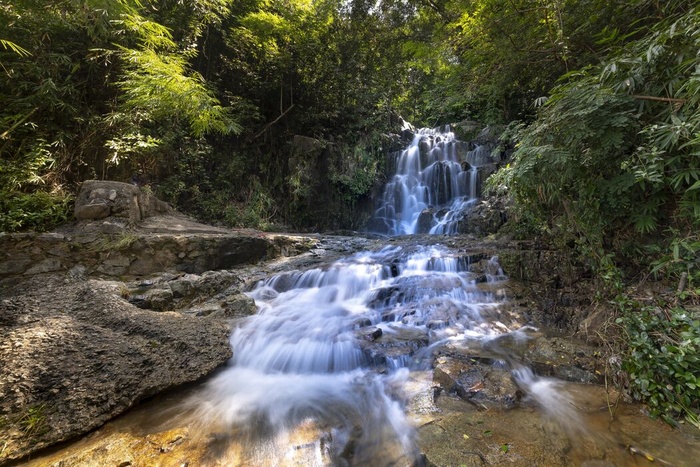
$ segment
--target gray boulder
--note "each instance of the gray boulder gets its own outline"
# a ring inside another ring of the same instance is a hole
[[[106,218],[110,216],[127,219],[132,222],[136,222],[145,218],[172,213],[172,209],[169,205],[150,194],[142,191],[135,185],[113,181],[106,181],[90,180],[83,183],[76,199],[74,212],[77,220],[97,220]]]

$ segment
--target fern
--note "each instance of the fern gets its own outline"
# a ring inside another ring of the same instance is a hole
[[[198,137],[210,132],[227,133],[238,133],[242,129],[234,120],[230,109],[224,108],[205,85],[201,76],[196,73],[187,74],[185,58],[171,54],[161,54],[151,49],[137,50],[122,48],[122,56],[127,63],[127,69],[122,80],[116,83],[124,93],[123,112],[142,112],[149,121],[156,121],[175,116],[180,116],[189,122],[193,134]]]

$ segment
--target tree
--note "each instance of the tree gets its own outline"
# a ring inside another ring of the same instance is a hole
[[[40,191],[53,192],[59,201],[64,187],[88,177],[107,176],[110,169],[127,156],[153,154],[155,146],[168,153],[162,146],[164,129],[184,120],[184,135],[191,134],[196,138],[213,131],[226,133],[239,130],[229,109],[223,107],[199,74],[191,71],[187,62],[196,52],[179,53],[183,47],[174,42],[167,28],[145,17],[148,12],[146,6],[137,0],[99,0],[44,2],[32,0],[22,0],[0,7],[0,24],[7,33],[0,55],[3,71],[0,77],[0,97],[5,104],[0,117],[3,126],[0,149],[3,196],[10,210],[13,201]],[[22,228],[22,220],[2,225],[3,229]]]

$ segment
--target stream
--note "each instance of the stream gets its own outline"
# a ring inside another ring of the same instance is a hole
[[[275,274],[254,284],[247,294],[254,299],[259,312],[236,322],[230,339],[234,356],[227,366],[201,384],[157,397],[79,441],[32,461],[30,465],[86,465],[357,466],[482,465],[555,466],[698,465],[700,446],[697,433],[673,429],[644,415],[642,406],[625,402],[610,388],[538,375],[523,357],[531,344],[549,333],[531,324],[526,311],[512,305],[509,281],[496,257],[475,259],[462,250],[439,244],[423,245],[408,240],[371,251],[362,251],[325,263]],[[376,214],[391,235],[417,232],[422,212],[428,218],[423,229],[433,233],[454,233],[461,211],[475,201],[478,159],[485,156],[474,148],[461,155],[452,134],[421,131],[398,159],[396,176],[388,184]]]

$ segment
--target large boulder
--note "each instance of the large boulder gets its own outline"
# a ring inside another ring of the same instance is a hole
[[[136,308],[123,297],[128,293],[122,283],[84,279],[75,269],[72,273],[35,276],[18,286],[15,293],[0,300],[0,436],[4,443],[0,452],[0,464],[29,454],[44,447],[90,431],[144,399],[169,388],[199,379],[227,361],[232,354],[228,338],[230,327],[224,320],[187,316],[180,313],[147,311]]]
[[[126,219],[133,222],[158,215],[169,214],[173,212],[172,208],[166,203],[158,199],[149,193],[141,191],[138,186],[114,181],[106,181],[90,180],[83,183],[76,199],[74,212],[77,220],[97,220],[106,218],[111,216]]]

